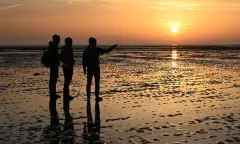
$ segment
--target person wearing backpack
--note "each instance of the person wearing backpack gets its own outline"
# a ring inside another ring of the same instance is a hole
[[[49,90],[50,95],[50,99],[49,106],[50,112],[51,114],[55,114],[57,113],[56,106],[56,100],[61,97],[60,96],[56,94],[56,86],[58,78],[59,68],[59,63],[60,65],[59,59],[60,61],[60,55],[58,53],[58,46],[60,42],[60,36],[56,35],[53,35],[52,37],[52,41],[49,42],[48,53],[48,62],[50,70]]]
[[[90,39],[89,37],[89,43],[88,47],[84,50],[83,54],[83,58],[82,62],[84,74],[87,74],[87,85],[86,89],[87,93],[87,97],[90,98],[91,90],[92,77],[94,76],[95,80],[95,91],[96,101],[101,101],[102,99],[103,98],[99,97],[100,85],[100,62],[99,57],[101,54],[108,53],[118,46],[117,44],[112,46],[109,48],[108,49],[104,49],[97,47],[97,41],[95,38],[91,37]]]

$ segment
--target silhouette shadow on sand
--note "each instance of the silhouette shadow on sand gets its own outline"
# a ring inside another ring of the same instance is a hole
[[[74,132],[74,126],[73,119],[70,113],[69,112],[69,106],[70,100],[64,99],[64,107],[65,115],[64,124],[61,124],[59,118],[58,114],[56,113],[52,113],[51,116],[50,122],[50,126],[45,127],[43,131],[43,133],[45,140],[49,142],[51,144],[59,144],[60,142],[60,141],[65,143],[68,144],[73,144],[75,143]]]
[[[84,123],[83,136],[84,141],[85,143],[94,144],[92,143],[97,144],[101,144],[104,142],[101,142],[100,137],[100,126],[101,122],[100,117],[100,110],[99,101],[96,101],[95,106],[95,121],[93,121],[91,109],[91,105],[90,100],[88,97],[87,104],[87,123]]]

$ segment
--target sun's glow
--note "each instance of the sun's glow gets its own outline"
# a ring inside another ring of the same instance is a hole
[[[170,28],[172,33],[176,33],[175,34],[179,32],[179,30],[182,25],[182,23],[180,22],[176,22],[170,21],[172,22],[168,22],[168,24]]]
[[[173,33],[177,33],[178,31],[178,27],[172,27],[172,31]]]

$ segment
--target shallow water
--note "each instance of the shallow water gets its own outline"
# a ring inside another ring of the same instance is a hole
[[[105,99],[100,103],[100,141],[103,143],[123,144],[124,143],[177,143],[210,144],[220,142],[226,143],[230,142],[239,143],[240,137],[240,51],[174,51],[146,52],[114,52],[101,57],[101,96]],[[41,53],[21,53],[1,52],[0,55],[1,80],[0,85],[0,110],[1,114],[0,125],[0,143],[48,143],[54,139],[44,134],[44,129],[50,125],[50,116],[48,108],[48,69],[44,68],[40,63]],[[85,89],[86,76],[83,75],[81,65],[81,53],[75,53],[76,62],[70,94],[77,97],[71,103],[71,113],[73,117],[74,131],[72,137],[76,143],[87,143],[82,136],[84,127],[83,123],[87,122],[87,115]],[[63,81],[63,76],[61,68],[57,86],[58,94],[62,95]],[[62,106],[63,100],[58,100],[57,105],[61,123],[64,123],[64,118]],[[95,117],[95,113],[94,94],[92,100],[92,110],[93,120]],[[34,77],[33,73],[39,73],[40,75]],[[62,140],[61,135],[58,138]]]

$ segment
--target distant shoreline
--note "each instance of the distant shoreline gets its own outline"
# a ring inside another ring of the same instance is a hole
[[[163,51],[167,50],[167,51],[175,49],[178,50],[240,50],[240,45],[226,45],[222,46],[216,45],[176,45],[178,46],[170,45],[121,45],[115,50],[120,51]],[[47,50],[47,46],[42,46],[38,45],[40,46],[0,46],[0,51],[3,52],[20,51],[18,52],[25,51],[43,51]],[[77,51],[81,51],[87,46],[85,45],[77,45],[72,47]],[[105,48],[110,47],[107,45],[103,45],[99,47]],[[60,50],[62,46],[59,46],[59,48]]]

